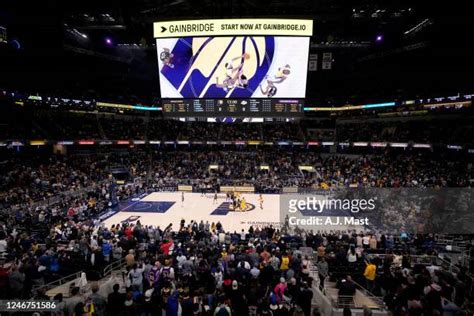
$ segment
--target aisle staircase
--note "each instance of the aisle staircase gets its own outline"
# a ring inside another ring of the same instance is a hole
[[[327,296],[335,303],[336,307],[341,308],[347,307],[352,308],[363,308],[365,306],[371,309],[377,309],[381,307],[381,302],[380,298],[374,296],[369,293],[364,293],[364,289],[360,288],[356,289],[355,296],[342,296],[338,295],[339,291],[336,286],[335,282],[326,281],[324,285],[324,290]]]
[[[84,271],[80,271],[44,285],[33,288],[34,294],[41,292],[52,298],[56,295],[60,293],[67,299],[70,295],[70,291],[73,287],[78,286],[81,288],[81,293],[86,296],[91,293],[91,284],[96,282],[99,286],[99,293],[106,296],[112,292],[112,288],[114,284],[118,283],[121,289],[125,288],[123,273],[125,265],[125,260],[121,259],[112,263],[104,268],[101,274],[103,276],[100,280],[91,282],[87,280]]]

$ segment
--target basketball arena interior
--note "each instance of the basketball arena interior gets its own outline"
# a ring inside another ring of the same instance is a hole
[[[363,316],[457,316],[474,315],[474,84],[474,25],[470,8],[444,2],[361,0],[195,1],[129,0],[113,1],[5,0],[0,3],[0,315],[119,316],[261,316]]]

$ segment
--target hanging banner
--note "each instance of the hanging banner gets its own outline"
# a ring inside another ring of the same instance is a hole
[[[318,65],[318,54],[311,54],[309,55],[309,59],[308,70],[311,71],[317,71]]]
[[[323,53],[322,62],[322,69],[324,70],[328,70],[332,69],[332,59],[333,61],[332,53]]]

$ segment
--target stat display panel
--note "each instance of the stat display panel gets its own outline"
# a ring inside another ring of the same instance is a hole
[[[236,117],[302,117],[304,113],[304,101],[301,99],[162,99],[162,107],[163,115],[169,117],[225,117],[229,116]]]

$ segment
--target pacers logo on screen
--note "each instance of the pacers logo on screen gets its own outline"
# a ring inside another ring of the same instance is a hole
[[[187,21],[161,22],[154,23],[154,38],[176,37],[189,36],[214,36],[237,35],[271,35],[294,36],[312,36],[312,20],[286,19],[224,19],[222,20],[209,20]]]

